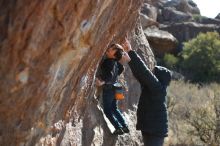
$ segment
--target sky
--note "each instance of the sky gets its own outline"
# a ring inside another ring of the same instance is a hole
[[[202,16],[206,16],[211,18],[215,18],[220,12],[220,0],[193,0],[197,5],[200,10],[200,12]]]

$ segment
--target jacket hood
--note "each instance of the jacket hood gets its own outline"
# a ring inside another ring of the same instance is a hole
[[[167,69],[167,68],[160,66],[155,66],[154,71],[154,73],[155,75],[162,84],[168,86],[171,80],[171,74],[170,70]]]

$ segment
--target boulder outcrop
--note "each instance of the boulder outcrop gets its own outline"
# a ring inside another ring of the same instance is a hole
[[[164,7],[170,7],[176,9],[178,11],[179,11],[189,14],[200,14],[200,11],[196,4],[197,3],[195,3],[191,0],[170,0],[172,1],[167,1],[164,5]]]
[[[168,0],[144,0],[144,2],[156,7],[164,5],[167,1]]]
[[[207,32],[211,32],[216,31],[220,33],[220,27],[219,25],[209,24],[201,24],[193,22],[187,22],[183,23],[178,23],[167,25],[162,25],[161,24],[160,29],[167,31],[173,35],[180,43],[178,48],[181,49],[182,47],[182,42],[188,41],[189,40],[195,37],[200,33],[203,32],[203,33]]]
[[[157,17],[158,13],[157,15],[158,9],[158,8],[154,6],[147,3],[144,3],[144,4],[141,9],[141,13],[147,16],[155,21],[157,21]]]
[[[172,0],[168,1],[164,1],[166,2],[162,3],[162,6],[157,7],[158,9],[158,13],[157,20],[160,24],[159,29],[167,31],[173,35],[178,41],[179,42],[175,52],[177,52],[181,51],[183,46],[183,42],[187,41],[197,36],[198,33],[202,32],[204,33],[210,31],[215,31],[219,32],[219,26],[220,22],[217,18],[217,16],[214,20],[213,18],[209,18],[200,15],[200,11],[196,3],[195,3],[191,0]]]
[[[25,0],[15,1],[11,1],[1,0],[0,39],[0,118],[0,145],[96,145],[113,145],[121,142],[116,137],[112,137],[106,127],[101,113],[98,109],[96,101],[93,97],[94,85],[94,76],[96,72],[97,65],[101,58],[105,50],[107,45],[113,41],[119,42],[129,30],[132,30],[135,25],[138,12],[142,2],[141,0],[128,0],[124,1],[112,0],[95,1],[89,0],[79,0],[63,1],[59,0],[29,1]],[[126,142],[126,137],[118,137],[122,142]],[[134,145],[140,145],[137,139],[133,140]],[[130,137],[135,136],[131,134]]]
[[[168,8],[163,8],[160,12],[158,16],[158,22],[163,23],[170,23],[183,22],[188,21],[192,19],[192,16],[189,14],[179,11],[176,10],[170,7],[166,7]]]
[[[192,21],[200,24],[211,24],[220,25],[220,20],[215,18],[209,18],[204,16],[196,15],[195,15]]]
[[[219,19],[220,21],[220,12],[215,18],[215,19]]]
[[[148,16],[141,13],[140,14],[140,18],[142,27],[145,29],[152,26],[156,26],[159,27],[159,23],[151,18],[148,17]]]
[[[178,11],[173,8],[164,8],[164,6],[167,2],[166,0],[162,0],[154,1],[153,3],[146,0],[143,6],[142,7],[140,15],[141,24],[146,33],[145,34],[156,55],[161,55],[165,53],[175,52],[175,48],[177,43],[176,39],[170,33],[163,31],[158,30],[160,29],[153,29],[159,27],[159,23],[163,23],[182,22],[191,19],[191,15]],[[161,42],[163,43],[159,45],[160,41]]]
[[[151,46],[154,50],[157,55],[163,55],[165,53],[174,53],[177,46],[178,41],[177,40],[174,36],[166,31],[160,30],[157,28],[147,28],[149,29],[145,29],[144,33]]]

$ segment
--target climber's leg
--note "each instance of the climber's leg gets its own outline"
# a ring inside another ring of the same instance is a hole
[[[112,110],[115,117],[120,123],[123,127],[127,127],[126,121],[125,120],[122,114],[118,108],[117,103],[117,101],[114,97],[112,104]]]
[[[106,88],[103,88],[103,102],[104,112],[106,116],[115,128],[116,129],[122,128],[122,126],[119,122],[117,118],[113,115],[112,107],[112,103],[114,100],[114,90]]]

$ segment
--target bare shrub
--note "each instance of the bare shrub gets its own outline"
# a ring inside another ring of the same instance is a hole
[[[168,105],[170,128],[170,135],[169,139],[171,139],[170,145],[207,145],[216,146],[220,144],[220,126],[220,95],[220,84],[213,84],[204,86],[200,86],[195,84],[186,83],[183,81],[172,81],[170,86],[168,89],[168,102],[167,100]]]

